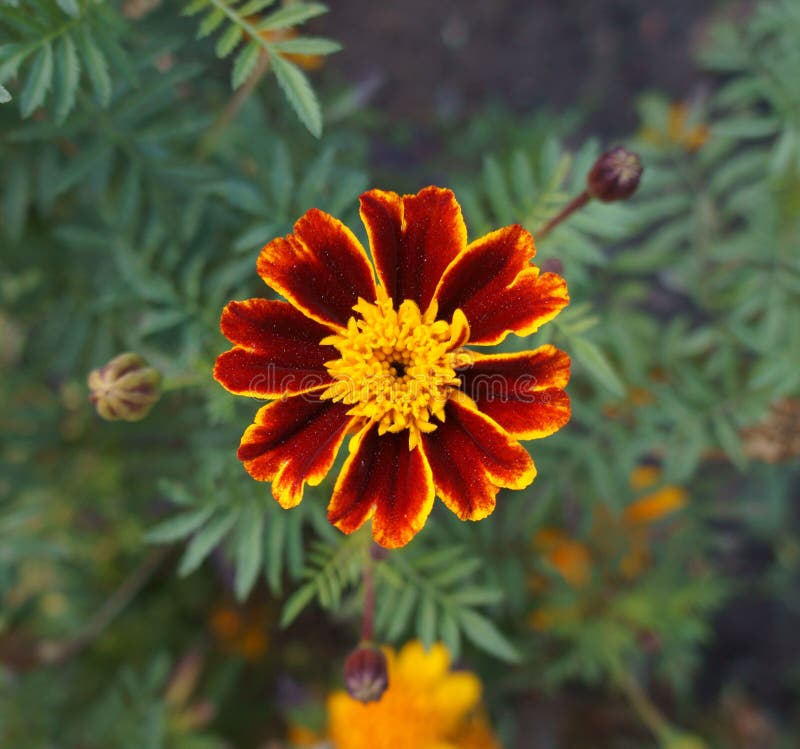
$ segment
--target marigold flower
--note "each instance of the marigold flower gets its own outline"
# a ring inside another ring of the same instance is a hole
[[[384,693],[388,685],[387,662],[386,656],[382,649],[376,646],[364,644],[360,646],[347,657],[344,666],[345,685],[350,696],[359,701],[365,703],[379,701]]]
[[[590,196],[603,202],[612,202],[627,199],[637,190],[643,171],[643,166],[638,155],[622,147],[616,147],[605,152],[598,158],[587,176],[587,190]]]
[[[676,146],[690,153],[697,151],[707,142],[710,136],[710,129],[707,123],[697,122],[692,111],[686,102],[674,102],[669,105],[666,114],[666,122],[664,127],[647,126],[642,130],[641,137],[646,141],[659,147]]]
[[[238,455],[253,478],[272,482],[272,495],[286,509],[301,502],[304,484],[318,485],[329,471],[346,436],[353,435],[328,507],[329,521],[348,534],[372,517],[374,540],[386,547],[403,546],[424,526],[437,494],[461,520],[480,520],[492,513],[499,488],[524,489],[536,476],[534,462],[518,441],[549,436],[569,420],[571,406],[564,390],[570,374],[570,357],[550,344],[522,353],[487,355],[463,347],[496,345],[511,333],[528,336],[557,315],[568,302],[565,279],[529,264],[536,251],[531,235],[519,225],[504,227],[468,244],[460,206],[451,191],[429,186],[414,196],[374,190],[361,195],[361,216],[368,232],[378,283],[364,248],[348,228],[328,214],[313,208],[296,222],[293,234],[271,241],[260,253],[256,269],[266,284],[289,301],[258,299],[230,302],[222,313],[221,331],[235,346],[217,359],[213,375],[229,392],[275,400],[261,409],[241,440]]]
[[[89,398],[101,418],[108,420],[138,421],[144,418],[160,397],[161,374],[155,369],[149,366],[142,357],[134,353],[124,353],[114,358],[104,366],[90,372],[87,381],[90,392]]]
[[[481,736],[474,726],[474,712],[479,705],[481,696],[481,683],[474,674],[464,671],[450,671],[450,655],[443,645],[435,643],[427,653],[420,642],[410,642],[397,654],[386,648],[390,685],[380,701],[364,704],[352,698],[344,691],[335,692],[328,700],[329,736],[335,749],[460,749],[465,746],[483,749],[492,749],[497,746],[489,730],[482,731],[484,743],[475,743]]]

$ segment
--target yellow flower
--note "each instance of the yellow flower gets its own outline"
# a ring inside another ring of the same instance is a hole
[[[443,644],[435,644],[427,652],[419,641],[406,644],[398,654],[387,648],[389,686],[380,701],[364,704],[353,699],[344,691],[336,691],[328,699],[329,735],[336,749],[485,749],[493,749],[498,746],[488,729],[475,724],[474,712],[479,705],[481,696],[481,683],[474,674],[464,671],[451,671],[451,657]]]

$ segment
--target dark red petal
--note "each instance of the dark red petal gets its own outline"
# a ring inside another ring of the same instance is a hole
[[[471,353],[470,365],[458,372],[462,382],[462,390],[476,402],[480,411],[491,418],[517,439],[533,439],[547,436],[564,426],[570,418],[570,400],[564,389],[570,377],[570,360],[567,354],[551,345],[545,345],[533,351],[487,356]]]
[[[232,393],[254,397],[271,398],[308,391],[331,382],[331,378],[324,366],[325,362],[337,357],[338,353],[332,346],[319,346],[319,341],[330,333],[330,329],[308,318],[286,302],[258,299],[230,302],[222,312],[221,331],[236,347],[218,357],[214,370],[215,379]]]
[[[337,481],[328,510],[329,521],[345,533],[350,533],[358,529],[369,517],[373,517],[373,536],[376,542],[385,547],[392,548],[403,546],[423,527],[433,505],[434,491],[430,467],[418,447],[409,451],[407,431],[378,435],[377,424],[368,424],[355,438],[350,447],[351,452]]]
[[[414,195],[400,196],[395,193],[373,190],[361,195],[361,216],[366,228],[379,277],[397,306],[405,299],[412,299],[425,311],[444,270],[455,257],[465,249],[467,234],[460,207],[452,191],[431,186]]]
[[[282,295],[299,310],[312,319],[331,327],[344,327],[353,313],[352,308],[360,297],[372,302],[376,294],[372,270],[363,247],[350,230],[333,216],[312,208],[296,222],[293,234],[283,238],[277,238],[263,248],[257,263],[257,271],[266,284]]]
[[[537,475],[532,459],[521,445],[495,423],[469,405],[451,397],[446,406],[446,420],[435,431],[422,436],[422,445],[431,467],[437,494],[461,520],[478,520],[486,517],[494,510],[496,494],[501,487],[520,489],[529,485]]]
[[[556,316],[569,301],[565,280],[552,272],[539,275],[539,270],[528,263],[536,251],[531,235],[519,225],[513,225],[496,231],[470,244],[464,253],[457,257],[445,271],[435,295],[439,303],[439,319],[450,319],[456,309],[461,308],[470,323],[470,344],[497,344],[510,332],[527,336]]]
[[[354,418],[346,414],[349,406],[319,399],[317,394],[306,394],[271,403],[259,410],[255,422],[244,433],[237,455],[251,476],[257,480],[271,481],[273,497],[285,508],[293,507],[301,501],[304,483],[318,485],[331,468],[339,448]]]

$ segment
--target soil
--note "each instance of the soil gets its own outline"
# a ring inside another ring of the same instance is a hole
[[[368,2],[364,0],[333,0],[330,14],[320,22],[321,31],[343,42],[344,50],[337,55],[336,66],[355,84],[378,80],[381,84],[372,103],[392,117],[423,126],[440,118],[465,117],[489,101],[501,101],[520,113],[544,107],[558,112],[577,106],[587,114],[594,134],[611,135],[632,131],[636,125],[635,99],[646,90],[659,90],[677,99],[692,95],[701,78],[693,62],[692,51],[705,32],[708,16],[731,3],[708,0],[408,0],[401,2]]]

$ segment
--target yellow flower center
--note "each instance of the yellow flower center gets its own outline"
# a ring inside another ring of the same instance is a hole
[[[379,287],[377,301],[373,303],[360,299],[353,309],[359,315],[349,318],[346,331],[324,338],[320,344],[333,346],[339,350],[341,358],[325,363],[335,382],[322,394],[322,398],[353,405],[348,413],[378,423],[379,434],[409,430],[409,449],[413,449],[419,442],[421,434],[434,431],[438,426],[430,421],[432,415],[443,422],[445,404],[460,383],[455,371],[463,355],[457,350],[468,340],[469,330],[466,318],[460,309],[455,311],[452,322],[436,320],[437,306],[433,301],[423,315],[415,301],[405,300],[397,310],[383,287]]]

